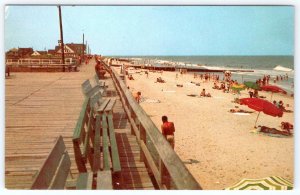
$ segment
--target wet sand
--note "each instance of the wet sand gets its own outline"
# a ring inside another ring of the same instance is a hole
[[[175,150],[181,159],[183,160],[190,171],[204,189],[223,189],[232,185],[244,178],[261,178],[269,176],[281,176],[293,182],[294,162],[294,141],[293,137],[274,137],[263,134],[258,134],[250,132],[254,129],[254,124],[258,113],[254,112],[248,115],[239,115],[228,112],[236,106],[245,110],[254,111],[246,106],[232,103],[233,99],[239,96],[212,89],[213,82],[205,82],[199,78],[194,79],[192,74],[178,75],[178,79],[175,78],[176,72],[150,73],[148,79],[142,71],[141,73],[133,73],[134,80],[126,80],[126,82],[132,92],[141,91],[143,100],[140,104],[160,129],[162,115],[167,115],[170,121],[174,122],[176,130],[175,135]],[[261,113],[258,120],[257,125],[263,125],[280,129],[280,122],[285,121],[294,124],[294,113],[286,113],[280,118],[271,116]],[[281,100],[286,104],[290,104],[289,110],[294,110],[294,99],[288,95],[274,94],[272,100]],[[213,95],[211,98],[205,97],[190,97],[186,94],[194,94],[199,96],[200,92],[204,88]],[[259,95],[266,96],[266,100],[270,100],[271,93],[267,92],[259,92]],[[162,77],[167,83],[155,83],[157,77]],[[247,90],[241,92],[240,98],[249,96]],[[201,87],[189,82],[200,82]],[[177,87],[176,84],[182,84],[184,87]]]

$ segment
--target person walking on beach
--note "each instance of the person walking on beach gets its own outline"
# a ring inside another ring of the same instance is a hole
[[[134,99],[138,102],[136,103],[140,103],[141,97],[141,93],[139,90],[137,93],[133,94]]]
[[[162,120],[163,124],[162,123],[161,128],[162,134],[170,144],[173,149],[174,149],[175,145],[174,133],[175,131],[174,123],[172,122],[168,122],[168,120],[167,116],[162,116]]]

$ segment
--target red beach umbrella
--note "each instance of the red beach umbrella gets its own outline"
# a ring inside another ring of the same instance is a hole
[[[282,117],[283,113],[283,111],[270,102],[262,99],[256,98],[244,98],[240,99],[240,105],[246,105],[250,108],[255,110],[259,112],[257,118],[255,122],[255,126],[254,126],[256,129],[256,125],[260,112],[262,112],[268,115],[270,115],[274,117],[279,116],[277,117]]]
[[[265,85],[267,86],[262,86],[261,89],[265,91],[270,91],[272,92],[271,99],[272,100],[273,93],[280,93],[287,94],[287,92],[281,88],[277,86],[273,85]]]

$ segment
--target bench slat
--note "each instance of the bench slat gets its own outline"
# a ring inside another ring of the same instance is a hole
[[[115,99],[111,99],[107,106],[106,105],[105,112],[111,112],[116,102],[116,100]]]
[[[101,91],[102,94],[102,92],[100,86],[96,85],[97,86],[92,87],[90,90],[85,93],[84,93],[87,97],[91,97],[96,93],[100,91]]]
[[[98,114],[99,112],[100,114],[104,112],[105,107],[106,107],[110,100],[111,99],[105,99],[101,104],[99,108],[97,110]]]
[[[66,149],[62,136],[60,136],[57,140],[54,147],[53,148],[46,159],[33,183],[31,187],[31,189],[48,189],[48,188],[51,183],[53,177],[60,162],[60,160]]]
[[[107,129],[108,131],[107,124],[106,116],[104,113],[102,116],[102,132],[103,130],[102,134],[103,152],[103,170],[110,170],[110,166],[109,151],[109,145],[108,145],[109,143]]]
[[[91,172],[86,172],[84,173],[80,173],[78,177],[76,185],[76,189],[81,190],[90,190],[92,189],[93,177],[93,173]]]
[[[105,88],[105,82],[101,81],[100,80],[99,86],[103,88]]]
[[[70,171],[71,163],[70,158],[67,152],[68,151],[66,151],[62,158],[55,174],[52,182],[50,186],[49,185],[49,189],[64,189],[65,183],[67,178]]]
[[[113,119],[112,114],[108,114],[107,118],[108,118],[109,133],[111,149],[112,161],[113,172],[117,172],[121,171],[120,159],[119,158],[118,148],[116,140],[114,128],[113,123]]]
[[[99,91],[97,92],[92,96],[90,101],[90,105],[92,108],[99,105],[98,104],[98,103],[101,97],[101,92]]]
[[[110,170],[106,170],[108,171],[98,171],[97,176],[97,189],[102,190],[111,190],[113,189],[112,178],[112,174]]]
[[[85,100],[82,106],[82,108],[78,119],[77,122],[73,135],[73,140],[79,140],[82,134],[82,132],[84,128],[84,126],[87,120],[87,113],[86,111],[88,106],[89,108],[89,100],[90,102],[89,98],[85,98]]]
[[[94,155],[93,172],[96,173],[100,168],[100,151],[101,153],[100,148],[100,131],[101,119],[100,115],[97,115],[96,118],[96,126],[95,130],[94,147]]]
[[[94,122],[93,115],[93,110],[90,110],[90,115],[88,116],[90,116],[87,128],[87,130],[84,143],[83,154],[82,156],[86,163],[86,160],[89,154],[90,150],[90,139],[92,126],[93,120]]]
[[[88,174],[87,186],[87,190],[91,190],[93,187],[93,174],[94,173],[90,172]]]

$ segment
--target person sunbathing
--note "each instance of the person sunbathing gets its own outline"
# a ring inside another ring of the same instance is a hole
[[[203,96],[204,98],[206,96],[205,91],[205,89],[203,89],[200,94],[200,98],[201,97]]]
[[[161,83],[165,83],[165,81],[160,77],[158,77],[157,80],[157,82]]]
[[[224,90],[225,89],[225,85],[226,84],[222,83],[219,89]]]
[[[191,81],[191,83],[195,84],[196,86],[200,86],[200,83],[199,82],[195,82]]]
[[[129,75],[128,78],[130,80],[134,80],[133,76],[131,75]]]
[[[293,124],[292,124],[288,122],[281,122],[281,129],[285,130],[290,132],[291,129],[293,129]]]
[[[282,135],[289,136],[291,135],[291,132],[286,130],[281,131],[276,129],[277,128],[270,128],[265,126],[261,126],[259,125],[258,127],[260,132],[267,133]]]
[[[230,109],[229,112],[234,113],[253,113],[253,111],[248,111],[241,109]]]
[[[212,88],[213,89],[219,89],[219,87],[215,82],[214,85]]]
[[[203,97],[201,96],[206,97],[212,97],[210,93],[206,93],[205,90],[206,89],[203,89],[200,94],[200,97]]]

